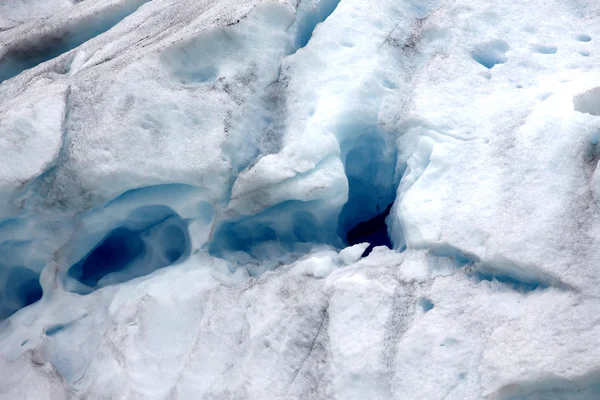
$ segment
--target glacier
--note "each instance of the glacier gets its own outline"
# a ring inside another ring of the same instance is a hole
[[[600,138],[600,3],[581,0],[480,1],[456,0],[13,0],[0,3],[0,399],[401,399],[592,400],[600,398]]]

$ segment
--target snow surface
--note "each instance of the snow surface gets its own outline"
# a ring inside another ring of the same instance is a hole
[[[600,5],[593,1],[543,0],[490,2],[427,0],[17,0],[0,2],[0,364],[0,399],[527,399],[591,400],[600,398],[600,174],[597,170],[600,135]],[[350,244],[349,232],[361,223],[383,217],[393,202],[386,222],[393,249],[378,247],[362,258],[370,243]]]

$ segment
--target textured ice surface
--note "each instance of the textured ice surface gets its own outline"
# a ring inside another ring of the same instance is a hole
[[[596,167],[600,152],[600,4],[574,0],[484,2],[427,0],[150,0],[14,0],[0,4],[0,399],[17,399],[527,399],[590,400],[600,398],[600,214],[600,177]]]

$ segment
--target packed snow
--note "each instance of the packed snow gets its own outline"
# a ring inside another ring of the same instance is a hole
[[[469,0],[16,0],[0,3],[0,399],[526,399],[592,400],[600,398],[600,175],[600,3],[576,0],[547,0],[482,2]]]

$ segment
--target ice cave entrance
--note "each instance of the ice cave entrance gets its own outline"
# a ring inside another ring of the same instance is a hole
[[[391,249],[393,247],[389,237],[386,223],[386,219],[389,214],[393,204],[391,202],[384,211],[369,220],[359,223],[348,231],[346,236],[346,240],[350,246],[351,245],[367,242],[369,243],[368,248],[363,252],[362,257],[369,255],[373,248],[379,246],[386,246]]]
[[[90,251],[78,262],[69,269],[68,275],[85,286],[74,291],[84,294],[90,291],[110,284],[121,283],[137,277],[143,276],[185,258],[190,253],[190,240],[187,227],[187,222],[183,219],[169,207],[160,205],[153,205],[139,207],[129,214],[128,218],[118,226],[108,232],[100,242],[94,245]]]
[[[367,242],[371,244],[362,255],[367,256],[375,246],[386,246],[392,249],[392,244],[388,234],[386,219],[389,214],[395,199],[397,186],[395,171],[397,156],[395,146],[389,143],[386,138],[363,126],[352,126],[353,129],[357,129],[365,133],[342,142],[342,150],[344,165],[349,187],[349,197],[339,216],[338,227],[338,235],[349,245]],[[351,127],[346,127],[345,131],[352,131]]]

